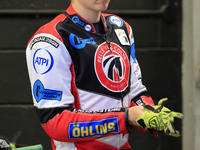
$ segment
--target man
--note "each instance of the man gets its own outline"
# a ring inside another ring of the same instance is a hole
[[[128,133],[132,128],[139,129],[140,126],[143,131],[154,129],[162,131],[173,136],[177,136],[180,134],[172,128],[173,116],[181,118],[181,114],[175,114],[163,106],[161,101],[157,106],[152,107],[154,104],[152,99],[148,96],[146,87],[142,84],[140,68],[135,57],[134,39],[130,25],[117,16],[109,14],[100,13],[108,8],[109,0],[72,0],[71,4],[65,13],[59,15],[53,20],[40,28],[31,39],[28,44],[26,53],[28,68],[31,84],[34,104],[40,119],[42,127],[51,138],[53,150],[84,149],[88,150],[113,149],[131,149],[128,143]],[[154,124],[152,124],[152,117],[158,119],[153,119]]]

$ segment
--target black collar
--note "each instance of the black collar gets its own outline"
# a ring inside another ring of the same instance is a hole
[[[97,33],[96,32],[94,25],[89,21],[80,16],[73,8],[71,4],[66,11],[65,11],[68,17],[76,24],[80,27],[89,32]],[[107,31],[107,27],[105,17],[104,18],[103,14],[101,14],[101,20],[103,24],[105,32]]]

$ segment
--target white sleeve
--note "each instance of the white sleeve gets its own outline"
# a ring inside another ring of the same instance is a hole
[[[140,67],[135,55],[135,46],[133,34],[132,28],[130,26],[130,32],[129,37],[131,45],[131,54],[130,58],[131,74],[130,78],[131,80],[130,90],[131,92],[131,99],[132,99],[139,94],[145,91],[147,91],[146,87],[142,84],[142,76]]]
[[[130,28],[130,32],[129,37],[131,45],[134,44],[134,38],[132,28],[133,27],[129,26]]]
[[[34,103],[34,107],[35,106],[39,108],[62,107],[66,107],[70,104],[74,103],[74,98],[71,92],[71,85],[72,75],[70,69],[72,62],[71,58],[68,51],[62,42],[54,36],[49,34],[42,33],[36,35],[31,41],[28,45],[26,51],[26,55],[29,77],[30,77],[31,89]]]

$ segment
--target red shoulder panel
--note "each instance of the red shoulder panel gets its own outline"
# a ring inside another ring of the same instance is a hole
[[[112,15],[113,14],[103,13],[101,14],[105,17]]]
[[[130,28],[131,28],[129,24],[125,21],[124,21],[127,27],[128,34],[130,35]]]
[[[66,18],[67,17],[63,14],[61,14],[59,15],[50,22],[46,24],[39,28],[29,41],[28,44],[29,44],[31,40],[32,40],[34,36],[41,33],[45,33],[50,34],[54,36],[60,40],[62,43],[63,41],[61,37],[57,31],[56,29],[56,25],[60,22],[64,21]]]

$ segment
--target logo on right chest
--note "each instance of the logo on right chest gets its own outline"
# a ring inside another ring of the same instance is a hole
[[[98,47],[95,55],[94,64],[96,74],[99,81],[104,87],[110,91],[115,92],[119,92],[123,91],[127,88],[128,84],[129,76],[129,60],[126,53],[125,52],[120,46],[114,43],[110,43],[111,48],[112,46],[112,52],[109,48],[108,44],[105,42]]]

